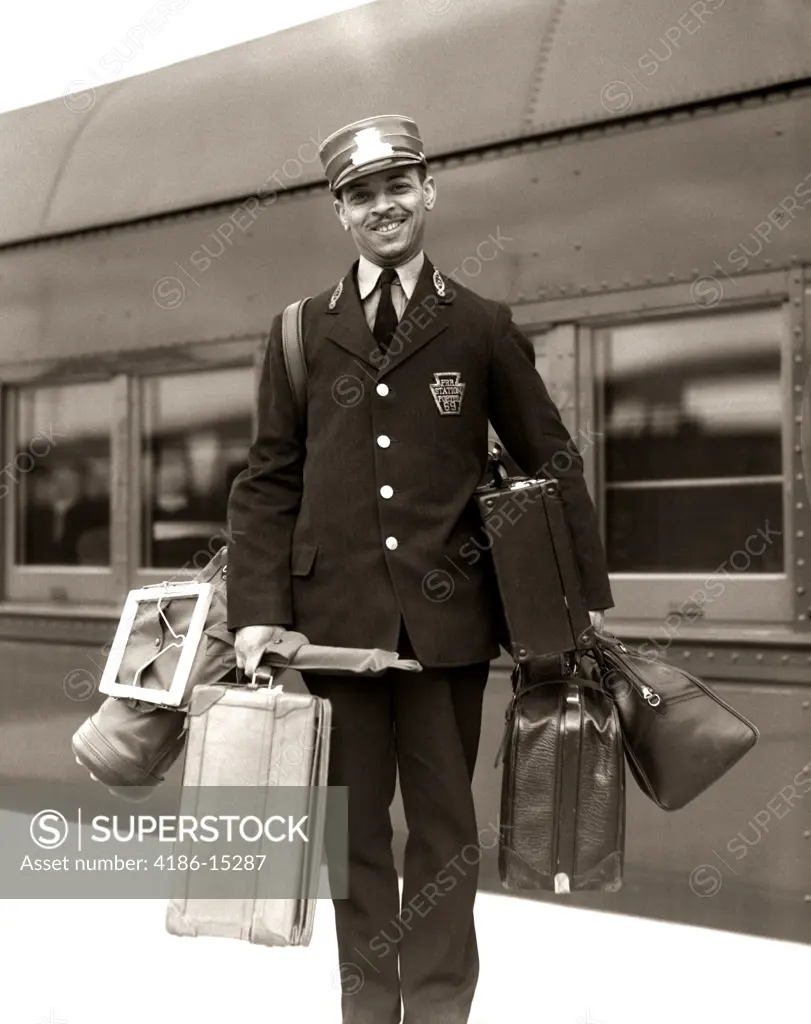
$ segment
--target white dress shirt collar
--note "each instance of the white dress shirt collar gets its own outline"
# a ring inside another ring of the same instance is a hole
[[[399,281],[407,299],[411,298],[423,267],[425,257],[422,249],[417,255],[402,265],[395,268]],[[383,268],[374,264],[364,256],[360,254],[357,275],[358,288],[361,301],[365,300],[375,288]]]

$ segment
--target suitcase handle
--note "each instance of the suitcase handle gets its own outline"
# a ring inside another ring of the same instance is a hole
[[[499,442],[494,440],[488,452],[488,468],[492,475],[492,485],[498,488],[505,486],[509,481],[509,475],[505,466],[502,460],[503,448]]]
[[[259,687],[258,678],[267,682],[269,692],[283,692],[283,684],[274,684],[275,671],[273,667],[260,664],[257,667],[249,684],[247,684],[249,689],[255,689]]]

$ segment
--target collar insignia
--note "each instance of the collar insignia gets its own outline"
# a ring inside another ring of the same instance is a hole
[[[343,278],[338,283],[330,299],[328,306],[329,310],[333,310],[342,293],[343,287]]]
[[[441,299],[445,296],[445,283],[438,270],[435,269],[433,276],[433,283],[437,293]]]
[[[465,383],[461,381],[461,371],[434,373],[434,382],[429,385],[437,408],[441,415],[457,415],[461,414],[462,401],[465,387]]]

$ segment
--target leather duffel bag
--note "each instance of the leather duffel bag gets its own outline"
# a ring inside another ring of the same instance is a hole
[[[672,811],[684,807],[726,774],[756,743],[759,737],[757,728],[694,675],[656,656],[647,656],[610,636],[599,634],[592,655],[599,665],[602,685],[616,705],[623,732],[629,766],[642,791],[662,809]]]
[[[622,883],[625,835],[625,783],[623,742],[617,709],[612,699],[590,680],[575,674],[573,656],[556,659],[533,659],[516,667],[513,674],[514,696],[506,714],[500,824],[499,869],[503,887],[515,890],[548,890],[560,893],[582,890],[618,891]]]

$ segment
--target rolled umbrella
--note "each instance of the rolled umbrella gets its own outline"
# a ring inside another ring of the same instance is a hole
[[[72,748],[76,761],[90,772],[92,778],[104,784],[118,795],[131,800],[144,800],[184,751],[186,739],[186,715],[192,691],[199,685],[221,682],[238,685],[233,636],[222,621],[204,630],[204,656],[197,652],[181,706],[169,708],[128,698],[108,697],[97,711],[82,724],[72,737]],[[390,669],[417,672],[423,670],[417,661],[399,658],[398,653],[379,649],[361,649],[311,645],[304,634],[288,631],[266,649],[261,664],[275,681],[287,669],[342,675],[381,675]]]

